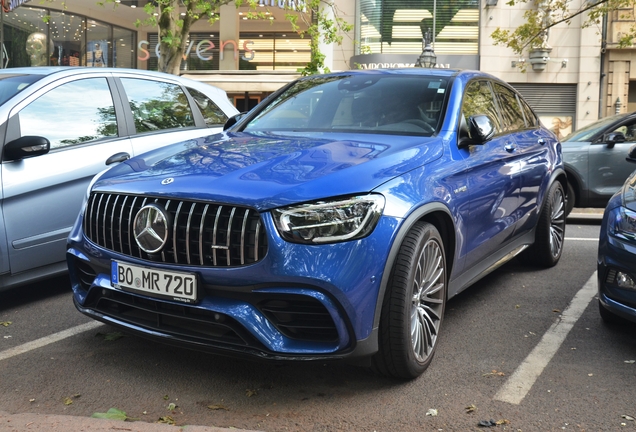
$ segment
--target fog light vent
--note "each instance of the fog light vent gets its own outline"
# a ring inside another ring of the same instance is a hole
[[[610,269],[607,274],[606,281],[606,283],[610,283],[611,284],[615,283],[616,271],[615,269]]]

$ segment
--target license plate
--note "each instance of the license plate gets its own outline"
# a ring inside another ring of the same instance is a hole
[[[116,261],[112,261],[111,270],[111,283],[116,288],[141,292],[157,297],[163,297],[187,303],[192,303],[196,301],[197,297],[197,279],[194,274],[161,270],[132,265]]]

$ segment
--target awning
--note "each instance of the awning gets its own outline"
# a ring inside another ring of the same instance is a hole
[[[229,93],[260,92],[274,92],[286,84],[300,77],[300,73],[293,73],[289,71],[194,71],[181,73],[181,76],[213,85],[222,89]]]

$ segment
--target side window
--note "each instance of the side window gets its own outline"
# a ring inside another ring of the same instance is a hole
[[[79,80],[61,85],[43,95],[20,111],[19,116],[21,136],[34,135],[43,136],[49,139],[52,150],[87,143],[108,137],[114,137],[118,136],[117,124],[113,99],[106,78],[92,78]]]
[[[122,78],[121,81],[125,89],[133,116],[137,133],[151,132],[169,129],[190,127],[195,126],[194,119],[187,97],[179,85],[157,81],[137,79]]]
[[[501,113],[504,124],[504,128],[506,132],[512,132],[526,128],[525,127],[525,121],[519,101],[515,93],[506,87],[494,82],[495,88],[501,108]]]
[[[530,128],[538,127],[539,123],[537,117],[529,106],[523,99],[519,98],[523,111],[526,121],[526,126]]]
[[[188,87],[187,89],[195,101],[203,116],[206,124],[209,127],[223,125],[228,119],[227,115],[208,97],[200,91]]]
[[[467,134],[468,128],[465,122],[472,116],[480,114],[488,116],[495,126],[497,133],[501,133],[502,129],[496,107],[492,91],[488,81],[482,80],[470,82],[467,87],[463,98],[462,109],[462,130]]]
[[[621,126],[617,128],[613,131],[611,132],[621,132],[625,135],[626,142],[632,142],[636,141],[636,122],[631,122],[633,123],[628,123]]]

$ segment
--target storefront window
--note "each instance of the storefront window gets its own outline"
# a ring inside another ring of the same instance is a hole
[[[78,16],[61,12],[55,12],[51,11],[49,20],[50,26],[50,35],[54,46],[50,60],[50,65],[70,66],[79,66],[82,49],[85,45],[84,32],[84,19]]]
[[[461,55],[478,53],[479,28],[479,0],[460,0],[451,2],[440,0],[424,0],[416,3],[400,0],[360,0],[359,33],[361,52],[377,54],[420,54],[422,50],[422,38],[425,31],[430,28],[434,35],[434,49],[437,54],[457,54]]]
[[[136,48],[135,34],[133,31],[121,28],[115,27],[113,29],[113,41],[114,67],[133,68],[135,64],[135,46]]]
[[[136,68],[136,32],[114,26],[65,11],[55,11],[42,8],[21,6],[6,14],[3,19],[4,39],[8,60],[5,67],[44,66],[49,65],[103,67],[110,66]]]

